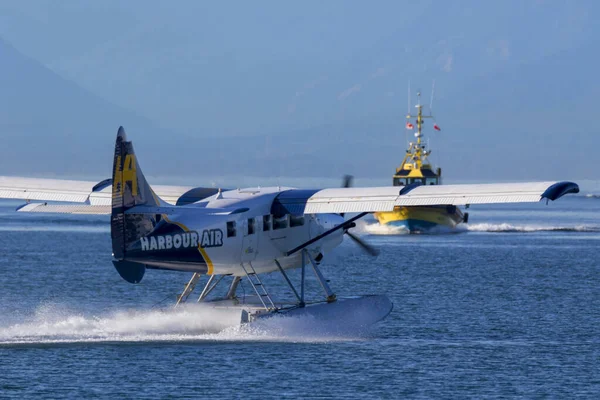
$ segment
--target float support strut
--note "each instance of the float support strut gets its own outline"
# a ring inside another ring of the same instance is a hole
[[[327,302],[332,302],[336,301],[336,295],[329,286],[326,280],[320,271],[316,263],[308,251],[304,250],[301,251],[305,252],[313,268],[313,270],[325,293]]]
[[[286,281],[288,285],[292,290],[299,303],[303,302],[302,301],[297,291],[293,285],[291,281],[280,264],[277,260],[274,260],[278,268]]]
[[[175,306],[179,306],[178,305],[185,302],[190,294],[192,293],[195,288],[196,285],[202,274],[198,273],[194,273],[192,277],[185,287],[183,292],[178,296],[177,301]]]

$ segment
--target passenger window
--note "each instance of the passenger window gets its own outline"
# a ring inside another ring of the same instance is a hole
[[[271,215],[264,215],[263,218],[263,231],[269,231],[271,228]]]
[[[230,221],[228,222],[227,223],[227,237],[235,237],[236,235],[236,225],[235,221]]]
[[[284,216],[280,218],[274,218],[273,221],[273,228],[274,230],[283,229],[287,228],[288,224],[288,218],[286,214],[285,216]]]
[[[248,224],[248,235],[251,235],[255,233],[255,219],[253,218],[249,218],[247,222]]]
[[[304,216],[297,216],[291,215],[290,218],[290,227],[294,227],[303,226],[304,224]]]

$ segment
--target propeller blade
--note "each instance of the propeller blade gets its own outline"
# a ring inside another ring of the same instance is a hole
[[[348,175],[344,175],[342,184],[342,188],[348,188],[353,186],[353,177],[354,176],[346,174]],[[344,217],[345,215],[345,213],[339,213],[340,216]]]
[[[344,175],[343,180],[342,187],[344,188],[348,188],[353,186],[353,176],[351,175]]]
[[[357,236],[353,234],[348,231],[344,232],[357,244],[370,255],[373,256],[378,256],[380,251],[376,248],[370,245]]]

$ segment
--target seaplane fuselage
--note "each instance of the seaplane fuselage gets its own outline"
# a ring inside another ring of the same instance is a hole
[[[211,275],[226,275],[241,276],[246,275],[240,264],[251,262],[256,273],[266,273],[278,270],[280,265],[283,269],[299,267],[301,263],[301,252],[286,255],[291,250],[344,222],[344,217],[338,214],[323,214],[313,215],[293,212],[293,208],[316,191],[274,187],[220,191],[214,195],[185,206],[172,214],[155,214],[133,219],[130,224],[148,225],[149,233],[128,244],[125,259],[152,267],[191,271]],[[342,243],[344,231],[338,230],[306,247],[311,257],[319,261],[323,255]],[[231,210],[232,203],[236,209]]]

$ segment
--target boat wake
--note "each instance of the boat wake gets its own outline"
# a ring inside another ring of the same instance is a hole
[[[361,221],[357,224],[356,230],[360,233],[374,235],[404,235],[411,234],[407,228],[401,226],[387,225],[382,225],[377,222]],[[414,232],[414,234],[448,234],[461,232],[461,230],[443,226],[439,226],[420,232]]]
[[[520,233],[535,232],[600,232],[600,226],[583,225],[569,226],[555,226],[533,225],[514,225],[506,223],[497,224],[485,223],[478,224],[472,224],[459,226],[457,229],[464,231],[478,232]]]
[[[401,235],[410,234],[409,230],[403,227],[390,225],[382,225],[377,222],[372,223],[367,223],[357,224],[357,232],[374,235]]]
[[[168,342],[241,341],[281,341],[304,342],[324,342],[354,340],[366,337],[367,330],[354,328],[341,330],[315,320],[310,315],[294,316],[276,316],[248,324],[240,325],[240,310],[221,310],[199,305],[193,305],[176,309],[144,311],[128,310],[116,311],[103,316],[69,311],[57,306],[41,306],[33,316],[17,322],[0,321],[0,347],[20,345],[50,345],[54,344]]]
[[[456,233],[477,232],[504,233],[522,233],[545,232],[600,232],[600,226],[588,225],[562,226],[552,226],[529,224],[531,225],[515,225],[507,223],[480,223],[476,224],[462,224],[453,229],[448,227],[437,227],[424,232],[419,233],[432,235]],[[410,234],[408,230],[402,227],[386,225],[382,225],[376,222],[369,223],[357,224],[357,229],[360,233],[374,235],[403,235]]]

